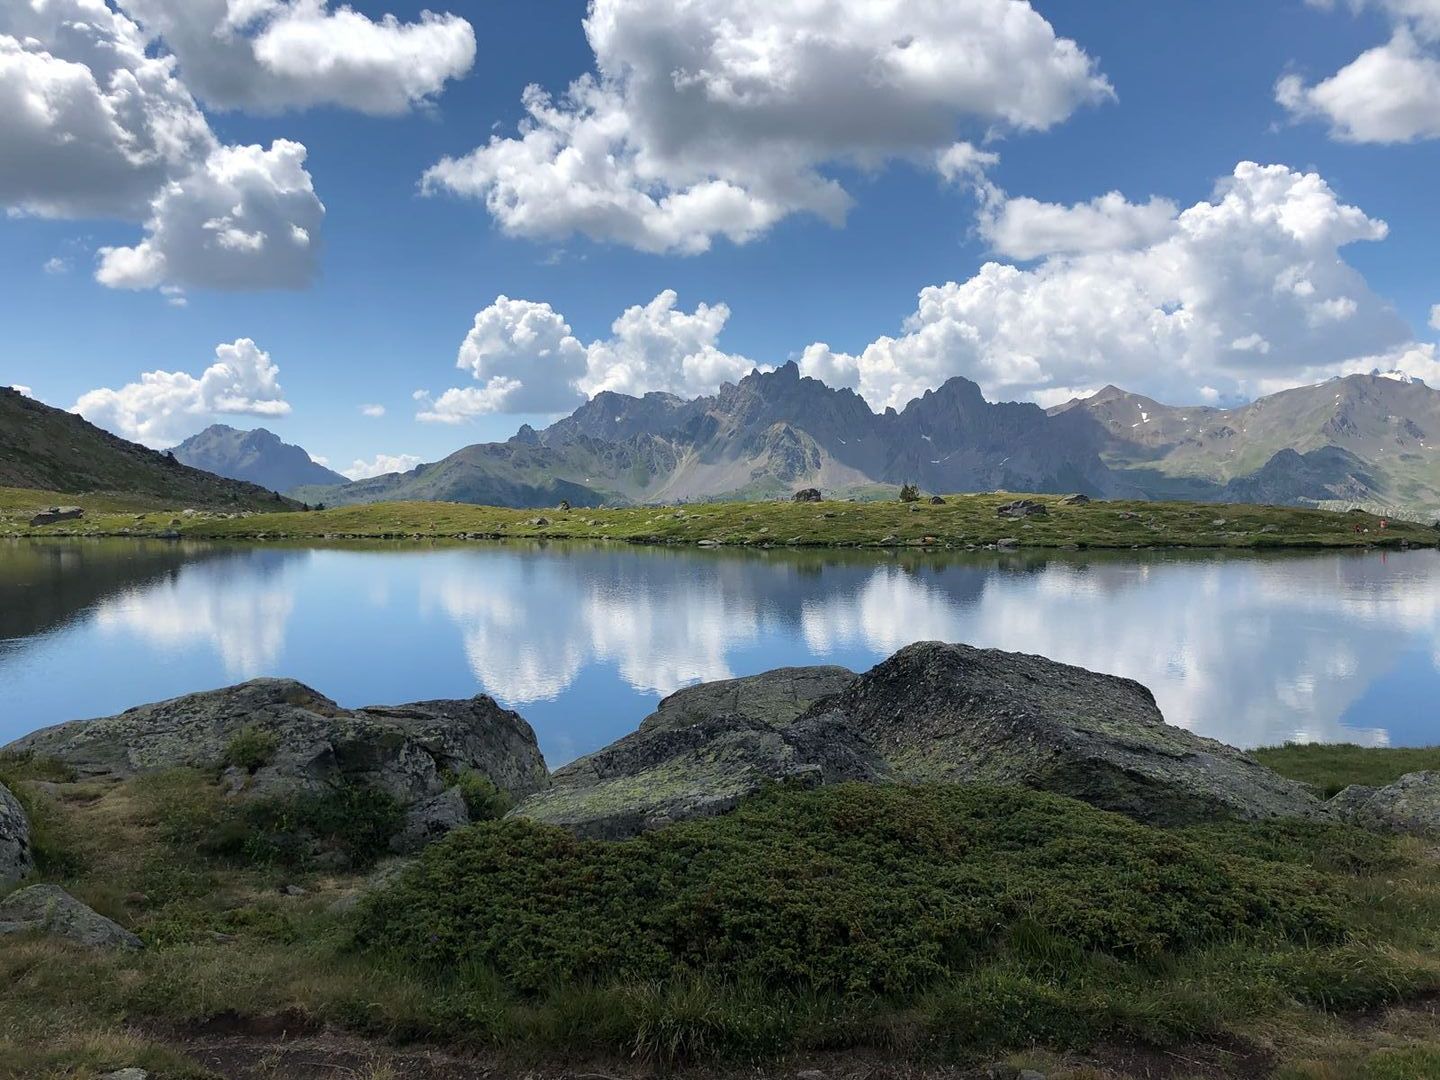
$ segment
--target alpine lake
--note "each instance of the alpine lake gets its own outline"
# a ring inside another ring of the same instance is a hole
[[[1283,554],[1125,552],[951,553],[797,550],[745,551],[554,542],[284,544],[112,539],[77,540],[0,540],[0,744],[52,723],[112,714],[135,705],[264,676],[292,676],[348,707],[487,693],[530,720],[551,768],[598,748],[632,730],[663,696],[693,682],[746,675],[781,666],[827,663],[863,670],[907,643],[935,639],[1030,653],[1139,680],[1152,690],[1167,721],[1244,748],[1299,740],[1421,746],[1437,741],[1434,703],[1440,696],[1440,552],[1432,550]]]

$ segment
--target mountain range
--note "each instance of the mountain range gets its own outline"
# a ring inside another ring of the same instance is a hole
[[[306,485],[332,485],[348,483],[346,477],[314,461],[302,447],[286,443],[267,429],[241,430],[222,424],[214,424],[173,447],[173,455],[182,463],[220,476],[247,481],[275,491],[285,491]]]
[[[1083,414],[1093,418],[1106,433],[1101,457],[1117,480],[1135,485],[1149,497],[1284,503],[1335,501],[1385,507],[1432,509],[1440,506],[1440,393],[1418,380],[1397,373],[1355,374],[1279,392],[1232,409],[1169,406],[1109,385],[1094,395],[1053,408],[1051,416]]]
[[[294,489],[293,496],[329,505],[407,499],[439,499],[518,506],[548,505],[564,498],[573,505],[776,497],[810,485],[854,495],[910,481],[936,491],[990,490],[1081,491],[1099,496],[1122,493],[1099,455],[1105,441],[1102,429],[1086,415],[1051,416],[1034,404],[988,404],[974,383],[956,377],[904,407],[875,414],[859,395],[802,376],[792,362],[768,373],[756,371],[712,395],[686,400],[660,392],[637,397],[603,391],[567,417],[539,432],[527,426],[506,442],[470,445],[436,463],[339,487]]]
[[[8,387],[0,387],[0,487],[29,488],[68,493],[104,493],[151,496],[170,505],[235,509],[276,509],[280,496],[257,485],[225,478],[185,465],[170,454],[156,451],[120,438],[93,425],[76,414],[49,406]]]
[[[903,408],[875,414],[861,396],[801,375],[793,363],[725,385],[715,394],[688,400],[661,392],[636,397],[603,391],[570,415],[539,431],[526,426],[507,442],[470,445],[435,463],[350,484],[293,488],[293,497],[329,505],[413,499],[526,506],[672,502],[721,498],[770,498],[815,485],[830,494],[864,496],[908,482],[937,493],[992,490],[1079,492],[1097,496],[1289,503],[1342,502],[1429,512],[1440,506],[1440,393],[1414,379],[1384,374],[1354,375],[1271,395],[1234,409],[1170,406],[1112,387],[1048,410],[1029,404],[987,402],[974,382],[956,376]]]

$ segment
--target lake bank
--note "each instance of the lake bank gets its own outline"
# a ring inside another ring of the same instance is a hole
[[[1414,522],[1388,521],[1366,514],[1244,504],[1094,501],[1074,505],[1063,496],[1004,493],[945,495],[943,501],[699,503],[682,506],[521,510],[448,503],[383,503],[299,512],[225,514],[181,508],[158,510],[151,504],[127,506],[122,498],[56,495],[8,489],[0,493],[0,536],[145,536],[170,538],[272,540],[388,539],[571,539],[661,545],[772,547],[910,547],[948,549],[1023,548],[1113,548],[1292,549],[1434,547],[1440,544],[1440,530]],[[32,527],[29,520],[37,508],[67,502],[87,509],[82,519]],[[1030,504],[1003,516],[1000,509],[1017,503]]]

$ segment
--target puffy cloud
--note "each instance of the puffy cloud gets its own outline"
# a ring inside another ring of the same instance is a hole
[[[65,274],[69,272],[72,264],[68,259],[57,256],[49,259],[43,264],[43,271],[48,275],[56,276]]]
[[[422,405],[416,417],[422,421],[458,424],[479,415],[500,412],[560,412],[574,407],[586,397],[606,390],[636,394],[659,390],[691,397],[712,391],[725,381],[739,378],[756,365],[744,357],[723,352],[716,343],[730,313],[726,304],[700,304],[692,314],[677,309],[677,294],[666,289],[647,304],[628,307],[611,325],[611,337],[582,345],[565,319],[548,304],[501,297],[478,314],[458,353],[457,367],[469,371],[482,386],[446,389],[438,398],[419,390],[414,396]]]
[[[1142,246],[1053,255],[1030,269],[988,262],[969,280],[925,288],[900,337],[880,337],[854,356],[814,344],[801,356],[801,370],[836,384],[855,386],[875,408],[901,405],[956,373],[975,378],[991,396],[1052,400],[1056,391],[1110,380],[1187,400],[1206,386],[1217,395],[1249,392],[1277,382],[1292,386],[1311,373],[1335,374],[1354,358],[1384,353],[1409,341],[1408,327],[1340,256],[1344,245],[1386,236],[1386,224],[1341,201],[1320,176],[1243,161],[1210,199],[1179,213]],[[1094,217],[1095,202],[1070,219],[1079,221]]]
[[[416,22],[400,23],[393,14],[374,20],[346,5],[332,10],[328,0],[122,0],[150,35],[160,37],[178,59],[184,77],[204,101],[219,107],[266,111],[333,105],[381,115],[400,114],[440,93],[447,81],[464,75],[473,64],[477,42],[471,24],[456,16],[424,12]]]
[[[501,294],[493,303],[478,313],[458,352],[457,367],[470,372],[484,386],[468,391],[448,391],[457,401],[462,395],[479,412],[551,412],[575,405],[579,399],[574,384],[585,372],[586,350],[572,334],[569,324],[547,304],[511,299]]]
[[[676,309],[677,295],[673,290],[665,290],[644,306],[631,306],[612,325],[612,338],[594,342],[587,349],[587,371],[579,386],[588,396],[606,390],[638,395],[655,390],[690,396],[713,392],[721,383],[742,377],[756,365],[746,358],[721,351],[715,344],[731,312],[726,304],[700,304],[692,315]]]
[[[1150,246],[1170,235],[1176,228],[1177,207],[1169,200],[1153,197],[1145,204],[1130,203],[1120,192],[1111,192],[1090,201],[1069,206],[1043,202],[1028,197],[1000,198],[981,215],[980,232],[998,254],[1022,260],[1057,254],[1073,254]]]
[[[1440,4],[1433,0],[1351,0],[1350,7],[1356,11],[1370,6],[1385,12],[1396,27],[1389,41],[1365,51],[1334,74],[1310,86],[1297,74],[1287,74],[1276,81],[1276,100],[1296,118],[1317,118],[1327,121],[1334,137],[1343,141],[1369,143],[1395,143],[1440,137],[1440,56],[1435,47],[1440,40]],[[1329,8],[1331,3],[1314,5]]]
[[[380,418],[386,416],[386,409],[384,405],[378,404],[365,404],[359,407],[361,414],[369,418]]]
[[[177,443],[214,415],[240,414],[265,417],[287,416],[291,410],[278,381],[278,365],[248,337],[215,347],[216,361],[197,378],[185,372],[150,371],[142,374],[139,382],[127,384],[119,389],[102,388],[83,393],[72,409],[89,421],[126,438],[157,448]]]
[[[558,100],[535,85],[524,92],[525,119],[516,137],[496,137],[464,157],[444,159],[425,173],[424,188],[480,198],[503,230],[514,235],[555,240],[574,233],[654,252],[704,252],[717,235],[743,243],[792,213],[807,212],[835,223],[843,218],[851,198],[823,168],[839,162],[872,169],[895,157],[932,163],[947,175],[980,163],[955,147],[956,128],[964,124],[984,132],[1049,128],[1083,105],[1111,98],[1111,87],[1076,43],[1059,37],[1025,0],[978,0],[961,4],[810,0],[786,5],[756,0],[594,0],[584,24],[597,69],[574,81]]]
[[[175,74],[173,58],[147,55],[145,39],[135,23],[100,0],[53,0],[45,5],[14,1],[0,6],[0,203],[14,210],[51,217],[141,217],[155,189],[210,153],[218,145],[202,113]]]
[[[392,473],[408,472],[424,460],[418,456],[409,454],[388,455],[381,453],[368,462],[362,459],[355,459],[350,467],[339,471],[350,480],[354,481]]]
[[[177,72],[173,56],[157,54],[137,23],[102,0],[50,0],[0,6],[0,204],[14,212],[69,218],[105,217],[145,222],[146,236],[136,246],[102,249],[97,279],[116,288],[163,288],[193,286],[252,288],[301,285],[311,279],[322,209],[304,167],[305,147],[280,139],[268,150],[255,146],[221,146]]]
[[[1440,330],[1440,303],[1432,306],[1430,313],[1429,323],[1430,327],[1435,329]]]
[[[186,178],[167,184],[153,200],[144,239],[134,247],[101,248],[97,279],[110,287],[140,289],[170,285],[236,289],[304,286],[316,271],[318,236],[324,212],[305,167],[306,147],[287,140],[277,140],[269,150],[256,146],[222,147]]]
[[[9,387],[23,396],[30,397],[34,397],[32,388],[28,386],[19,384],[14,384]]]

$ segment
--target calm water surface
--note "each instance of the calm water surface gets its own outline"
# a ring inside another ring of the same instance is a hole
[[[348,706],[489,693],[530,719],[552,766],[590,751],[633,729],[659,697],[693,681],[748,674],[781,665],[826,662],[861,669],[915,639],[941,639],[1031,652],[1140,680],[1152,688],[1168,720],[1241,746],[1299,739],[1416,745],[1440,741],[1440,554],[1433,552],[1270,557],[1075,554],[1065,558],[717,552],[560,545],[313,548],[126,541],[0,542],[0,743],[52,722],[114,713],[132,705],[264,675],[291,675]]]

